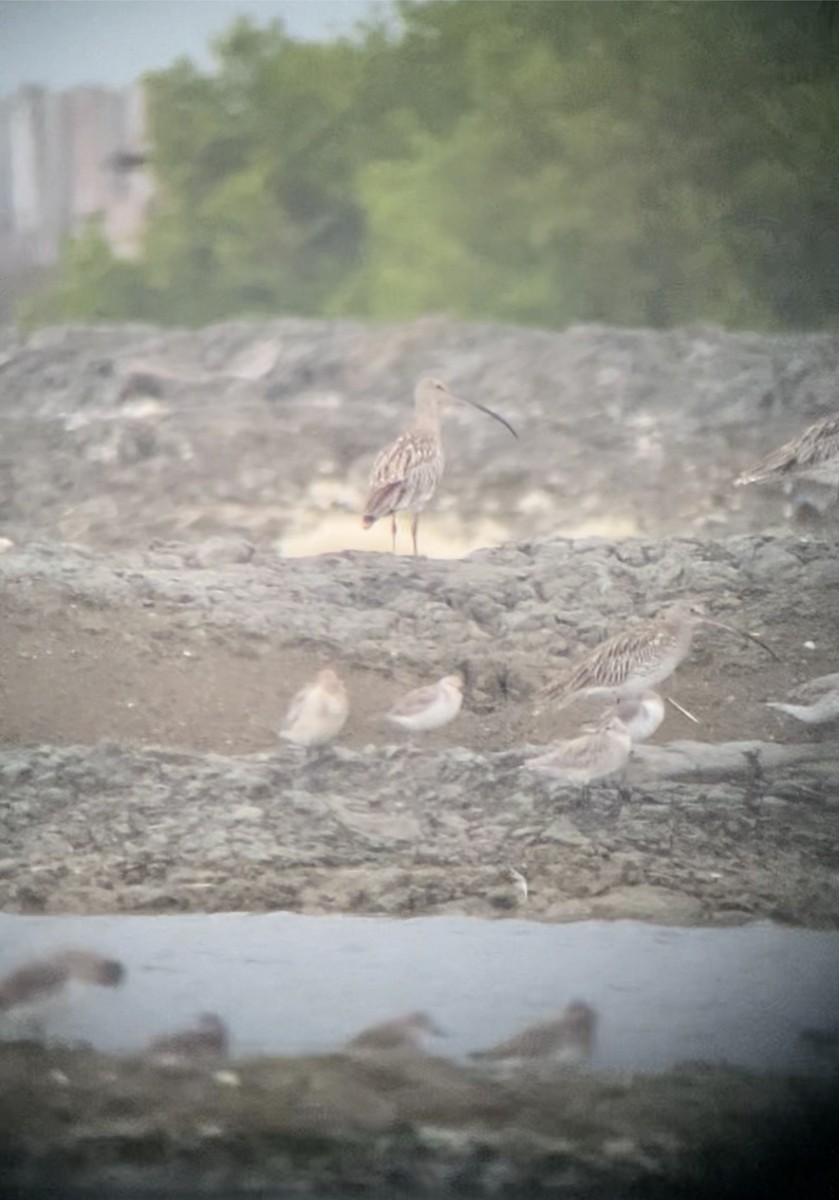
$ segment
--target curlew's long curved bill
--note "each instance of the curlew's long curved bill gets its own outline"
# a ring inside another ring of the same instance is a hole
[[[704,616],[700,619],[703,624],[707,624],[718,627],[746,639],[750,640],[762,648],[777,662],[781,661],[780,656],[767,644],[755,635],[738,627],[732,626],[721,621]]]
[[[519,436],[507,420],[494,411],[473,400],[458,396],[453,398],[460,400],[472,406],[490,416],[506,427],[511,434],[516,438]]]

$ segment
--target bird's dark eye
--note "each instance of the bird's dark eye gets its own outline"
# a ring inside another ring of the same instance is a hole
[[[444,390],[442,383],[438,382],[435,383],[435,388],[439,390]]]

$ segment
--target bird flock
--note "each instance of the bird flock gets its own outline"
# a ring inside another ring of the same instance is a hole
[[[601,643],[541,689],[540,697],[560,709],[582,697],[594,696],[608,702],[595,723],[581,726],[580,735],[551,747],[547,753],[529,759],[522,766],[561,783],[586,789],[594,781],[625,771],[633,745],[650,738],[664,720],[665,702],[655,689],[670,677],[689,652],[697,628],[714,627],[753,641],[777,660],[774,650],[754,635],[709,615],[701,604],[682,599],[663,609],[656,617],[635,623]],[[424,376],[415,387],[415,421],[410,429],[379,453],[374,462],[362,518],[364,529],[390,515],[393,546],[396,551],[397,512],[410,513],[413,553],[417,556],[419,518],[440,485],[444,464],[440,417],[446,407],[464,402],[498,420],[514,437],[519,436],[505,418],[475,401],[455,396],[441,380]],[[794,475],[839,487],[839,416],[825,417],[739,475],[734,484],[741,486]],[[346,723],[350,707],[347,689],[334,669],[325,669],[293,698],[279,736],[304,748],[323,746],[337,737]],[[440,729],[456,718],[462,707],[465,682],[461,675],[450,675],[403,696],[383,718],[413,735]],[[770,701],[767,705],[804,723],[816,724],[839,718],[839,673],[810,681],[791,695],[788,702]],[[690,720],[697,719],[668,697]]]
[[[47,1023],[63,1010],[68,1012],[90,987],[115,990],[125,983],[129,973],[121,962],[87,949],[71,949],[25,963],[0,979],[0,1040],[49,1042]],[[535,1063],[580,1062],[592,1056],[597,1017],[592,1007],[577,999],[549,1018],[526,1028],[497,1045],[470,1053],[470,1060],[491,1062],[509,1069]],[[215,1012],[200,1013],[191,1026],[150,1038],[140,1051],[141,1058],[158,1068],[217,1068],[225,1065],[231,1057],[231,1036],[226,1022]],[[447,1033],[425,1012],[415,1011],[365,1027],[338,1048],[338,1052],[355,1058],[428,1054],[432,1039],[445,1039]]]

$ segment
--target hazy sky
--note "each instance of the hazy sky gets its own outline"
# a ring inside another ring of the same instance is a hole
[[[25,83],[38,83],[55,89],[81,84],[123,85],[147,69],[164,67],[183,53],[205,64],[209,61],[206,49],[209,39],[229,26],[239,14],[249,15],[263,24],[280,17],[292,36],[314,40],[338,32],[349,32],[355,22],[377,6],[389,7],[386,0],[0,0],[0,96]]]

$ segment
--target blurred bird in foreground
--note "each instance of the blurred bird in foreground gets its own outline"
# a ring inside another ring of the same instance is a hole
[[[442,478],[444,461],[440,423],[440,411],[445,405],[458,401],[468,403],[504,425],[514,437],[518,436],[510,424],[498,414],[475,401],[454,396],[440,380],[430,377],[422,377],[415,388],[415,418],[413,426],[378,455],[373,466],[362,521],[363,527],[368,530],[378,519],[391,516],[392,547],[395,554],[397,529],[396,514],[401,511],[410,512],[414,556],[418,554],[417,538],[420,514],[431,500]]]
[[[423,1054],[428,1052],[426,1043],[428,1037],[444,1037],[445,1035],[428,1014],[420,1011],[415,1011],[400,1017],[368,1027],[348,1041],[343,1049],[349,1053],[376,1054],[387,1053],[408,1054]]]
[[[333,669],[323,669],[315,680],[299,691],[293,699],[279,733],[280,737],[300,746],[313,747],[324,745],[338,735],[346,722],[349,710],[349,702],[344,684]]]
[[[573,1001],[555,1016],[527,1027],[508,1039],[488,1049],[474,1052],[469,1056],[475,1060],[493,1062],[512,1067],[550,1063],[575,1063],[591,1058],[596,1032],[597,1014],[591,1006],[581,1001]]]
[[[388,720],[412,733],[433,731],[442,727],[452,721],[460,711],[463,699],[464,681],[459,674],[444,677],[435,684],[413,690],[400,699],[386,715]]]
[[[829,674],[803,683],[790,693],[787,702],[767,702],[767,706],[791,716],[804,723],[815,725],[826,723],[839,718],[839,674]]]
[[[215,1013],[204,1013],[199,1016],[195,1026],[173,1034],[154,1038],[146,1045],[145,1054],[160,1066],[214,1064],[226,1059],[229,1051],[229,1033],[226,1025]]]
[[[85,986],[113,988],[121,984],[125,976],[125,970],[121,963],[90,951],[76,949],[60,952],[46,959],[30,961],[0,980],[0,1037],[7,1039],[26,1037],[43,1038],[45,1020],[70,1002],[76,992],[82,992]]]

